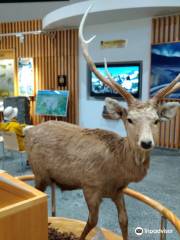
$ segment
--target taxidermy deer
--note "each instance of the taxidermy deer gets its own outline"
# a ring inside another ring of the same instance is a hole
[[[146,102],[142,102],[136,99],[113,80],[108,73],[108,79],[101,75],[96,68],[88,52],[88,45],[94,37],[86,41],[83,36],[83,31],[84,23],[88,13],[89,8],[82,19],[79,30],[79,37],[84,56],[90,67],[92,72],[105,84],[120,94],[126,101],[128,105],[128,109],[121,107],[117,101],[109,98],[105,99],[106,109],[106,113],[114,119],[122,119],[125,125],[127,132],[127,137],[123,138],[116,133],[101,129],[83,129],[78,126],[64,122],[52,121],[46,122],[28,130],[26,133],[26,145],[30,163],[35,176],[36,187],[44,192],[46,186],[54,182],[63,190],[82,189],[89,211],[89,217],[86,225],[79,239],[84,240],[89,232],[96,226],[98,219],[98,213],[100,204],[103,198],[111,198],[117,207],[120,225],[124,240],[128,240],[128,222],[122,190],[132,182],[137,182],[143,179],[147,173],[149,166],[150,152],[155,145],[156,139],[158,135],[159,121],[167,121],[176,115],[177,103],[171,103],[161,106],[159,103],[160,99],[179,88],[179,83],[180,75],[151,99]]]

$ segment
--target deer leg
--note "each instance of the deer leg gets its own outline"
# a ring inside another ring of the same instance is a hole
[[[46,190],[46,186],[47,186],[46,182],[38,179],[35,179],[35,188],[37,188],[39,190],[44,192]]]
[[[99,207],[101,202],[101,198],[99,194],[97,192],[87,189],[89,190],[84,190],[84,195],[89,211],[89,215],[88,220],[84,229],[80,237],[80,240],[85,240],[86,237],[91,230],[97,225],[98,219]]]
[[[114,202],[117,208],[119,221],[120,227],[122,232],[123,240],[128,240],[128,218],[125,205],[124,197],[122,193],[121,194],[117,194],[117,196],[111,200],[115,201]]]

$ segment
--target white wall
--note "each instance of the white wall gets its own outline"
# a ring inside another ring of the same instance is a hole
[[[96,39],[92,42],[89,48],[89,51],[95,63],[96,62],[103,62],[105,56],[109,62],[126,61],[135,61],[139,60],[143,61],[142,92],[142,99],[144,100],[148,98],[149,80],[150,56],[151,30],[151,19],[140,19],[138,20],[134,20],[123,22],[119,22],[100,25],[90,26],[85,27],[85,34],[86,39],[95,34],[97,35]],[[81,48],[79,48],[79,69],[80,99],[80,126],[84,127],[93,128],[102,128],[111,130],[119,132],[121,136],[126,135],[125,130],[121,121],[104,120],[101,116],[102,110],[104,105],[102,100],[93,99],[88,97],[87,72],[87,68],[86,63],[82,55]],[[112,40],[114,39],[127,39],[128,41],[127,47],[123,48],[105,49],[100,49],[100,40]],[[125,105],[124,101],[121,103]]]

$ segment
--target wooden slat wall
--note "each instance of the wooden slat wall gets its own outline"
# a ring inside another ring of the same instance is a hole
[[[20,43],[19,38],[15,36],[1,37],[0,42],[0,49],[15,49],[16,75],[17,80],[17,59],[20,57],[32,57],[34,62],[35,91],[36,92],[39,90],[57,90],[57,75],[66,75],[68,83],[66,88],[61,87],[61,91],[66,89],[70,91],[70,95],[68,107],[68,116],[66,119],[58,118],[58,119],[67,121],[73,123],[78,123],[78,63],[78,35],[77,30],[74,29],[70,30],[55,31],[50,33],[34,35],[25,35],[24,43]],[[38,30],[42,30],[42,24],[41,20],[31,20],[33,21],[12,22],[4,23],[0,23],[0,33],[22,32]],[[35,115],[35,98],[31,98],[31,112],[34,125],[42,121],[42,117]],[[54,119],[51,117],[45,117],[45,120]]]
[[[170,16],[155,18],[152,21],[152,44],[166,43],[171,42],[175,42],[180,41],[180,15],[173,15],[175,16]],[[158,143],[160,147],[173,148],[180,148],[180,110],[179,110],[176,116],[176,118],[167,123],[162,123],[160,127],[159,143],[158,141]],[[180,103],[180,99],[173,100],[169,99],[165,99],[161,102],[176,101]]]

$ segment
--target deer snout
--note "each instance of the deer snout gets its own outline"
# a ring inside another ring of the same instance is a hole
[[[144,124],[141,129],[140,135],[138,143],[139,147],[143,150],[151,150],[155,145],[154,138],[150,127],[149,126]]]
[[[144,149],[148,149],[147,150],[152,148],[153,146],[153,142],[151,141],[141,141],[141,143],[140,143],[142,148]]]

